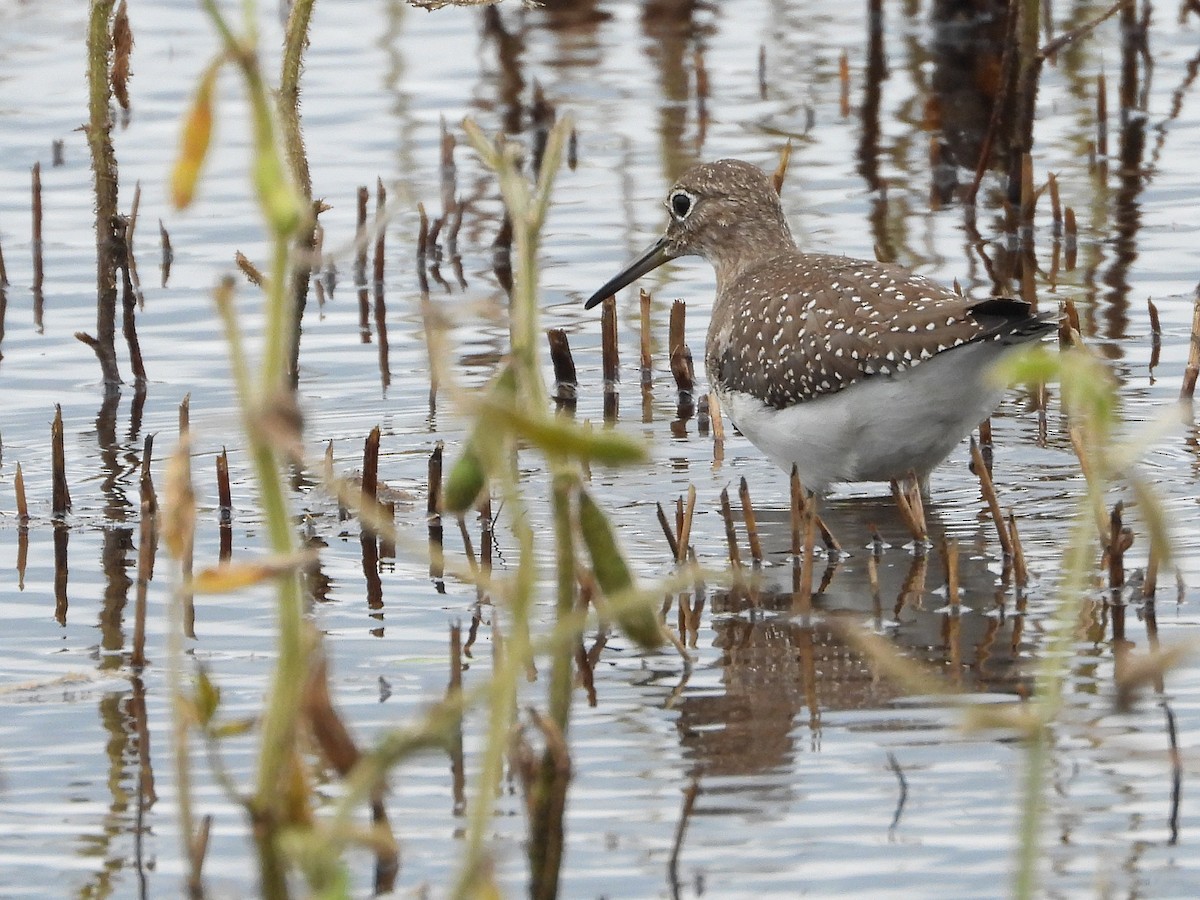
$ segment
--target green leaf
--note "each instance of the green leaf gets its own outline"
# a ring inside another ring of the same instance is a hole
[[[221,693],[220,688],[213,683],[209,677],[206,669],[200,668],[196,677],[196,688],[193,700],[195,710],[201,725],[207,727],[216,713],[220,704]]]
[[[637,591],[629,568],[617,544],[611,525],[603,511],[598,507],[587,492],[581,489],[579,493],[578,514],[580,530],[589,554],[597,583],[610,602],[611,614],[618,627],[626,636],[645,649],[654,649],[661,645],[663,639],[654,599]]]

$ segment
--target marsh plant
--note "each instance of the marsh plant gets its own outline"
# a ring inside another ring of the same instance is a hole
[[[464,897],[496,893],[487,837],[507,757],[520,778],[528,800],[530,889],[537,898],[556,896],[563,849],[563,815],[570,776],[569,729],[575,654],[588,614],[579,585],[596,585],[605,616],[642,646],[658,646],[664,633],[651,593],[638,591],[606,516],[589,494],[582,473],[586,464],[633,465],[646,457],[643,445],[617,433],[592,429],[552,414],[541,372],[536,260],[538,240],[571,122],[564,119],[551,130],[535,184],[526,181],[515,144],[489,141],[470,121],[463,125],[474,149],[495,172],[512,226],[515,255],[510,354],[488,388],[461,401],[475,425],[446,480],[445,511],[463,515],[487,492],[502,499],[518,553],[506,575],[464,571],[495,604],[492,674],[485,682],[432,704],[423,719],[382,735],[370,749],[360,751],[330,702],[321,639],[305,618],[301,574],[310,557],[298,550],[295,522],[284,482],[286,465],[304,465],[299,404],[288,383],[288,349],[295,341],[297,291],[288,277],[307,268],[295,251],[311,239],[312,217],[294,87],[281,91],[287,159],[279,138],[281,116],[258,63],[253,4],[248,4],[241,35],[212,1],[204,3],[223,47],[201,75],[184,128],[170,188],[177,207],[187,207],[197,190],[210,143],[219,71],[230,66],[239,72],[249,102],[253,139],[250,174],[270,243],[270,266],[262,285],[265,324],[257,368],[242,332],[233,281],[225,279],[215,291],[254,470],[270,554],[253,563],[229,564],[188,577],[195,512],[185,446],[179,447],[168,472],[164,520],[165,542],[182,567],[172,615],[172,678],[179,807],[192,893],[201,893],[206,822],[195,822],[190,794],[190,738],[197,733],[214,761],[217,777],[245,810],[257,851],[261,893],[272,898],[290,896],[294,871],[320,896],[346,896],[350,884],[342,853],[351,845],[369,846],[377,855],[376,890],[393,885],[399,856],[381,799],[391,769],[417,751],[461,742],[461,717],[468,708],[482,706],[487,726],[454,895]],[[226,720],[220,712],[219,672],[197,671],[189,690],[182,669],[182,599],[194,592],[234,590],[265,582],[275,585],[277,652],[271,690],[256,723]],[[518,453],[539,453],[549,472],[554,541],[548,551],[539,544],[527,514],[533,490],[517,476]],[[220,765],[222,739],[256,729],[259,749],[255,782],[247,789],[234,784]],[[544,712],[530,707],[524,729],[517,716],[519,686],[548,659]],[[318,747],[324,766],[342,776],[342,792],[332,808],[324,808],[315,794],[310,745]],[[344,481],[329,476],[328,486],[372,528],[391,538],[390,525]],[[310,3],[292,9],[283,78],[297,77]],[[537,590],[546,570],[553,570],[555,620],[549,629],[536,627]],[[372,806],[372,826],[358,826],[353,811],[363,804]],[[529,729],[538,735],[539,751],[523,736]]]
[[[294,389],[298,311],[307,286],[315,216],[300,129],[298,84],[312,1],[294,3],[289,20],[279,94],[273,97],[258,58],[255,3],[247,1],[240,33],[212,0],[203,1],[222,48],[200,77],[186,118],[170,192],[177,206],[187,207],[201,184],[217,103],[217,75],[226,68],[236,70],[248,100],[253,140],[248,170],[271,249],[261,289],[265,323],[257,363],[243,332],[235,287],[228,278],[215,289],[268,541],[262,559],[190,572],[195,511],[185,438],[169,465],[162,518],[165,543],[180,567],[170,630],[171,683],[179,809],[190,893],[200,895],[208,822],[196,820],[190,790],[194,741],[205,747],[219,782],[244,809],[256,850],[261,894],[270,898],[290,897],[301,877],[314,896],[349,896],[348,848],[367,847],[376,856],[376,891],[394,887],[400,856],[382,798],[391,775],[408,757],[428,749],[461,750],[463,714],[476,711],[485,723],[453,894],[458,897],[498,896],[488,839],[506,765],[526,793],[530,894],[541,899],[557,896],[564,843],[564,813],[571,776],[570,725],[581,631],[597,613],[642,647],[657,647],[668,634],[656,606],[662,586],[639,590],[605,511],[590,492],[585,474],[589,464],[634,465],[646,459],[645,446],[615,431],[593,429],[553,414],[542,375],[537,262],[539,239],[571,124],[564,116],[551,128],[535,179],[526,176],[519,146],[490,138],[468,120],[462,127],[479,158],[495,173],[512,231],[514,255],[509,351],[489,385],[476,393],[454,392],[471,425],[444,486],[443,512],[465,516],[486,497],[500,500],[515,551],[504,571],[454,570],[494,603],[491,673],[466,689],[458,684],[414,721],[395,727],[361,749],[333,707],[321,638],[306,618],[302,573],[312,559],[300,549],[284,474],[289,466],[314,467],[304,458],[300,404]],[[1090,591],[1097,548],[1111,551],[1118,539],[1104,512],[1109,485],[1122,478],[1133,494],[1160,564],[1169,559],[1163,518],[1153,493],[1132,465],[1145,443],[1118,441],[1116,396],[1099,362],[1080,348],[1063,354],[1029,354],[1006,373],[1014,379],[1060,382],[1088,487],[1071,532],[1056,604],[1031,700],[984,722],[1017,731],[1029,748],[1013,892],[1020,897],[1036,896],[1045,785],[1080,606]],[[271,689],[256,721],[230,720],[221,709],[218,671],[184,671],[184,603],[193,592],[237,590],[260,584],[274,587],[277,634]],[[221,765],[221,741],[251,732],[257,739],[257,763],[252,785],[237,785]],[[355,486],[327,471],[325,485],[371,529],[396,541],[389,520]],[[549,476],[546,491],[518,475],[520,456],[536,455]],[[553,540],[541,542],[528,513],[547,498]],[[319,767],[338,775],[337,799],[324,802],[314,791]],[[544,681],[544,699],[528,705],[531,677]],[[446,354],[434,348],[429,366],[438,374]],[[540,622],[538,609],[553,607],[552,622]],[[542,603],[542,585],[551,585],[552,604]],[[358,815],[364,805],[372,812],[369,826]]]

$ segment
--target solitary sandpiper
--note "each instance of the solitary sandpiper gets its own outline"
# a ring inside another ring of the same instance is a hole
[[[897,265],[799,251],[795,244],[770,177],[760,169],[743,161],[729,159],[693,166],[671,187],[665,201],[670,218],[664,235],[585,302],[587,309],[669,260],[690,254],[705,257],[716,270],[716,295],[704,354],[708,379],[728,417],[751,442],[787,472],[795,466],[805,488],[820,493],[834,483],[918,479],[921,484],[960,441],[998,406],[1005,390],[989,377],[990,364],[1018,345],[1038,338],[1056,327],[1023,301],[1010,299],[971,300]]]

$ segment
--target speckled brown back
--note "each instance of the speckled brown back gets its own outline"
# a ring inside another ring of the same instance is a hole
[[[1027,305],[1017,300],[1002,308],[992,303],[985,321],[971,313],[981,302],[965,299],[932,281],[900,267],[849,258],[789,250],[750,265],[716,297],[705,357],[710,380],[720,388],[750,394],[770,407],[781,408],[838,391],[865,378],[894,376],[941,352],[974,340],[1004,337],[1019,332],[1021,323],[1031,321]]]

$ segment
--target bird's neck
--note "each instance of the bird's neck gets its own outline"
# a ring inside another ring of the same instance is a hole
[[[752,271],[782,253],[795,252],[796,247],[787,225],[783,224],[781,228],[758,228],[755,234],[741,237],[737,242],[724,243],[717,252],[709,255],[716,273],[716,284],[718,296],[726,294],[731,286]]]

